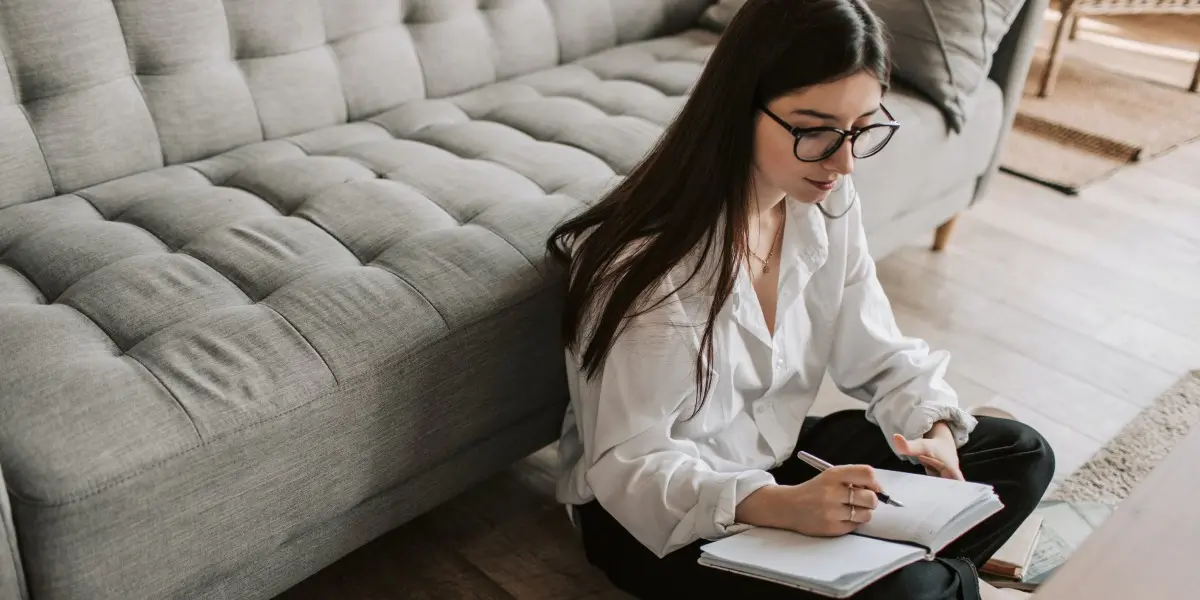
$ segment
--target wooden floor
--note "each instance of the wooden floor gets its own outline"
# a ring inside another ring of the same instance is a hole
[[[922,239],[881,261],[879,272],[903,330],[953,352],[949,376],[966,406],[986,404],[1004,409],[1043,432],[1057,451],[1060,478],[1074,470],[1137,413],[1189,369],[1200,367],[1200,142],[1119,174],[1074,198],[1004,174],[998,178],[986,199],[960,219],[946,252],[933,254]],[[545,450],[450,503],[363,548],[281,596],[281,600],[335,598],[343,600],[480,598],[525,600],[622,598],[584,561],[563,510],[553,503],[552,454]],[[819,405],[824,412],[847,402],[834,392],[823,392]]]

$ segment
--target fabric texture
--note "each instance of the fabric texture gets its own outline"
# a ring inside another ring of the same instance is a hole
[[[1005,507],[945,548],[934,561],[921,561],[892,573],[851,597],[855,600],[888,600],[904,598],[935,600],[980,600],[976,568],[992,556],[1033,511],[1054,474],[1054,452],[1042,436],[1028,426],[1013,420],[982,417],[970,440],[959,449],[962,470],[967,480],[992,484]],[[579,507],[583,546],[588,560],[606,574],[615,586],[638,598],[693,597],[742,597],[775,600],[817,600],[820,596],[788,587],[703,566],[696,562],[707,540],[698,540],[663,557],[656,556],[633,537],[599,500]],[[882,430],[868,422],[862,410],[846,410],[822,418],[808,417],[794,446],[836,464],[865,464],[880,468],[920,473],[924,468],[898,459],[891,449]],[[816,471],[792,455],[769,473],[782,485],[798,485],[817,475]]]
[[[978,89],[988,78],[994,53],[1026,0],[984,0],[968,2],[961,0],[868,0],[868,4],[886,25],[888,33],[893,40],[891,47],[894,75],[923,93],[941,108],[950,127],[960,132],[974,112],[973,100]]]
[[[827,220],[815,206],[785,200],[786,216],[779,254],[779,293],[774,331],[769,331],[747,272],[739,270],[730,299],[715,320],[711,395],[697,398],[694,376],[703,323],[711,308],[712,257],[694,256],[680,264],[645,301],[656,307],[630,320],[612,345],[599,378],[585,378],[572,351],[566,355],[571,403],[559,450],[564,469],[558,487],[559,501],[574,506],[598,499],[648,550],[660,557],[703,538],[719,537],[745,528],[733,522],[736,505],[749,494],[775,482],[767,471],[788,459],[826,371],[844,392],[864,402],[869,419],[891,434],[919,440],[938,421],[947,421],[961,446],[975,425],[975,419],[958,407],[956,392],[942,379],[950,356],[900,332],[876,275],[862,224],[862,202],[850,178],[843,178],[841,187],[824,201],[834,213],[848,211],[844,219]]]
[[[410,100],[444,98],[504,79],[546,69],[628,42],[646,39],[689,27],[710,0],[411,0],[307,0],[302,2],[194,0],[163,2],[114,2],[110,0],[13,0],[5,3],[0,39],[6,69],[0,72],[0,175],[0,207],[71,192],[123,176],[199,159],[245,145],[368,118]]]
[[[0,211],[3,294],[13,302],[0,311],[0,328],[7,333],[0,382],[6,396],[0,436],[10,489],[31,500],[65,503],[190,449],[299,407],[481,318],[518,304],[545,288],[544,234],[566,214],[594,199],[639,157],[630,148],[646,148],[678,108],[689,82],[697,76],[712,39],[687,35],[629,45],[444,99],[413,100],[369,119],[245,146],[210,158],[133,175]],[[116,436],[131,420],[140,426]]]

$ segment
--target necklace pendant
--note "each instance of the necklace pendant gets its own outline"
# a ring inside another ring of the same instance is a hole
[[[766,274],[770,272],[770,268],[769,264],[765,264],[762,271],[763,274]]]

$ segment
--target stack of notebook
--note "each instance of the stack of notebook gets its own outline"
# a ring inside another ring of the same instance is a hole
[[[1033,560],[1035,550],[1042,534],[1044,517],[1035,514],[1026,520],[1001,548],[979,569],[982,575],[988,579],[997,578],[1012,581],[1021,581],[1027,574]]]
[[[982,577],[994,586],[1032,592],[1048,581],[1053,575],[1115,510],[1115,506],[1111,504],[1088,502],[1043,501],[1021,527],[980,571]]]

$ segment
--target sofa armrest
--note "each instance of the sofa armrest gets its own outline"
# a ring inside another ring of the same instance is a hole
[[[24,573],[21,563],[17,545],[16,534],[10,502],[2,471],[0,469],[0,598],[28,600],[28,595],[24,579]]]
[[[998,169],[1004,146],[1016,116],[1024,90],[1027,77],[1043,26],[1044,14],[1050,0],[1028,0],[1021,9],[1007,33],[1002,39],[994,55],[989,77],[998,84],[1003,93],[1004,107],[1000,135],[988,168],[978,182],[974,201],[978,201]]]

